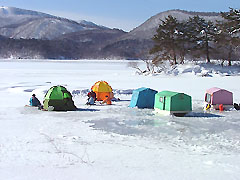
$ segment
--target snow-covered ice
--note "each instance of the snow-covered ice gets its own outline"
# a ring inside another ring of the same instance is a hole
[[[212,87],[224,88],[234,93],[234,102],[240,103],[239,66],[234,66],[223,71],[221,67],[198,65],[182,65],[177,68],[163,72],[155,76],[136,75],[134,69],[129,68],[127,61],[64,61],[42,60],[0,60],[0,67],[0,164],[0,179],[15,180],[51,180],[55,179],[59,180],[100,179],[108,180],[137,179],[141,180],[152,179],[239,179],[240,175],[240,112],[234,110],[223,112],[213,111],[207,114],[203,110],[203,101],[205,90]],[[193,112],[186,117],[163,116],[156,114],[150,109],[128,108],[132,90],[141,87],[149,87],[159,91],[168,90],[183,92],[192,96],[193,102]],[[40,111],[36,108],[24,107],[33,93],[42,101],[46,92],[51,86],[60,84],[65,86],[73,95],[75,104],[80,110],[72,112],[52,112]],[[86,93],[97,80],[105,80],[114,88],[115,95],[122,101],[113,102],[113,106],[86,106]]]

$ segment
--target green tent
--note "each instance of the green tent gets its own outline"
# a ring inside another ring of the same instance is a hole
[[[65,87],[61,86],[57,85],[59,86],[54,86],[49,89],[44,98],[43,107],[46,110],[64,111],[68,111],[75,110],[77,109],[73,102],[71,93],[68,91],[67,90]]]
[[[187,113],[191,111],[192,111],[192,103],[191,96],[187,95],[183,93],[174,92],[168,91],[161,91],[155,95],[155,100],[154,109],[158,112],[162,113],[163,114],[172,114],[178,116],[183,116]]]

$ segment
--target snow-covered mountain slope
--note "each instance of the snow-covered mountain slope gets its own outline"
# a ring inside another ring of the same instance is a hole
[[[57,37],[60,35],[64,34],[83,30],[94,29],[101,29],[104,27],[96,25],[92,25],[95,23],[85,23],[81,22],[79,23],[75,21],[63,18],[58,17],[43,13],[34,11],[27,10],[11,7],[0,7],[0,35],[4,36],[18,39],[20,38],[29,39],[33,38],[38,39],[52,39]]]
[[[77,21],[78,23],[84,26],[86,26],[96,28],[96,27],[99,28],[100,27],[106,29],[110,29],[106,27],[101,25],[98,25],[90,21],[82,20],[79,21]]]
[[[5,36],[18,39],[20,38],[29,39],[33,38],[38,39],[52,39],[59,36],[60,35],[67,33],[83,30],[87,28],[80,25],[80,24],[60,19],[54,18],[39,18],[26,22],[16,26],[18,27],[9,26],[1,28],[0,33]]]
[[[17,8],[13,7],[0,7],[0,27],[9,26],[10,24],[13,28],[14,27],[13,24],[16,27],[22,23],[36,19],[41,18],[45,18],[54,17],[54,16],[39,12],[27,10]]]
[[[0,16],[21,16],[19,15],[24,16],[31,16],[46,17],[51,17],[53,16],[45,13],[34,11],[28,10],[12,7],[6,7],[2,6],[1,8],[0,6]]]

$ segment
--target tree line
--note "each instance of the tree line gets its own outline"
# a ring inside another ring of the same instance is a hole
[[[152,49],[150,50],[150,54],[154,56],[152,60],[153,65],[157,66],[165,60],[170,60],[172,64],[183,63],[186,58],[191,59],[206,59],[206,63],[210,63],[212,59],[216,59],[221,60],[222,64],[227,61],[229,66],[231,66],[233,60],[239,59],[240,37],[240,10],[236,9],[230,8],[229,12],[221,12],[221,19],[215,22],[206,20],[197,15],[189,18],[189,19],[184,21],[180,21],[176,18],[170,15],[163,20],[161,20],[161,24],[159,25],[155,35],[153,37],[154,45]]]

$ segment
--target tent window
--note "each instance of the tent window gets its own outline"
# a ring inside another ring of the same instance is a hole
[[[207,93],[206,92],[205,100],[206,102],[211,103],[211,95]]]
[[[159,100],[159,102],[163,103],[163,97],[160,97]]]

